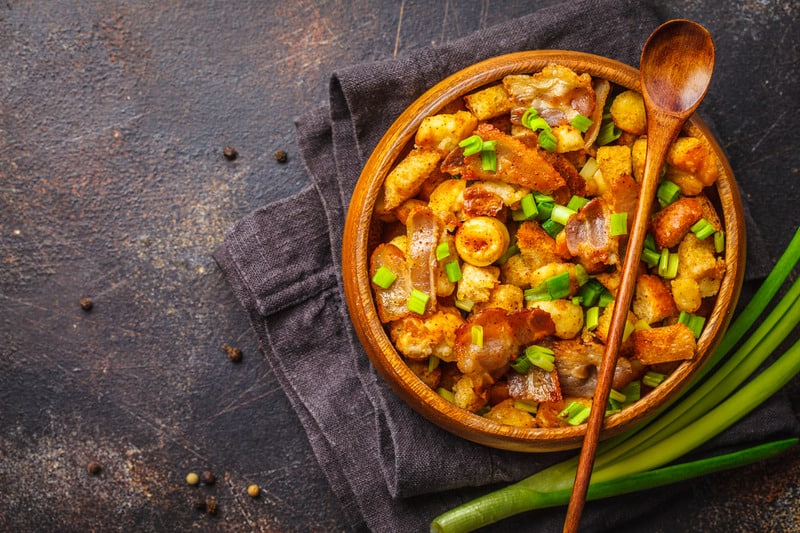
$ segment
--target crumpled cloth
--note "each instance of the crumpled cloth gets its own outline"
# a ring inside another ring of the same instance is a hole
[[[481,31],[447,45],[416,50],[401,59],[353,66],[334,73],[330,79],[330,103],[297,119],[297,138],[311,183],[295,195],[262,207],[230,227],[214,256],[242,305],[247,310],[268,362],[301,421],[318,460],[341,504],[347,528],[394,532],[427,530],[430,519],[451,507],[488,491],[491,486],[520,479],[577,452],[526,454],[496,450],[462,440],[428,422],[404,404],[377,375],[356,337],[344,301],[340,266],[342,230],[350,196],[365,160],[394,119],[421,93],[451,73],[485,58],[521,50],[562,49],[590,52],[637,66],[641,47],[652,30],[661,22],[648,5],[635,0],[564,3]],[[797,433],[796,421],[786,399],[776,398],[715,441],[722,447]],[[581,525],[588,531],[618,526],[656,508],[677,491],[649,492],[646,498],[588,503]],[[555,509],[501,525],[519,530],[561,531],[564,509]],[[761,276],[766,267],[753,264],[749,271]]]

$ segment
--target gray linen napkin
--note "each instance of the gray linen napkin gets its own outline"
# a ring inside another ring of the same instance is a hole
[[[403,59],[356,66],[339,71],[331,77],[329,105],[306,114],[297,120],[297,133],[303,158],[312,183],[293,196],[266,206],[245,217],[226,232],[224,244],[213,254],[243,306],[247,309],[267,359],[301,421],[320,464],[342,504],[344,515],[353,529],[367,528],[376,531],[418,531],[427,529],[431,517],[486,490],[488,485],[517,480],[574,453],[522,454],[494,450],[459,439],[429,423],[400,401],[374,371],[352,328],[343,298],[340,265],[341,235],[349,199],[365,160],[393,120],[422,92],[452,72],[488,57],[521,50],[566,49],[591,52],[636,65],[642,44],[659,22],[652,10],[638,1],[593,1],[566,4],[502,24],[441,47],[420,49]],[[644,499],[635,508],[590,503],[584,518],[584,527],[597,529],[626,521],[664,501],[662,497]],[[764,428],[761,419],[726,437],[735,444],[792,432],[781,421]],[[537,515],[536,530],[559,530],[564,516],[556,511]],[[785,402],[773,402],[770,421],[795,420]]]

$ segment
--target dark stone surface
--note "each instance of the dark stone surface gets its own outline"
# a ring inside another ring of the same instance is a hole
[[[210,256],[228,225],[255,208],[299,190],[307,182],[293,136],[293,117],[325,101],[329,73],[346,65],[401,55],[414,48],[441,43],[554,2],[378,2],[370,1],[222,2],[2,1],[0,9],[0,423],[0,531],[173,531],[189,529],[283,531],[342,529],[337,504],[284,395],[259,354],[254,333]],[[777,256],[800,221],[796,206],[800,194],[796,132],[800,9],[795,1],[702,2],[685,0],[658,4],[665,18],[684,17],[704,23],[715,37],[718,62],[712,87],[701,111],[715,123],[754,218],[768,230],[770,251]],[[695,481],[679,509],[664,509],[644,530],[790,531],[800,529],[800,452],[794,451],[776,461]],[[210,469],[217,474],[214,486],[187,486],[184,475]],[[220,509],[213,517],[195,509],[195,499],[216,496]],[[232,363],[221,348],[225,344],[242,348],[242,362]],[[245,492],[249,483],[259,483],[263,495],[253,500]],[[224,158],[222,148],[231,145],[239,152],[235,160]],[[787,388],[795,402],[800,398],[796,379]],[[289,153],[285,164],[274,159],[277,148]],[[100,463],[100,474],[87,473],[89,461]],[[94,301],[91,311],[80,308],[84,296]]]

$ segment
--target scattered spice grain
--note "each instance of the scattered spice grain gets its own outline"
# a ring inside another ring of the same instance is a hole
[[[260,493],[260,489],[258,485],[256,484],[252,484],[247,487],[247,492],[250,497],[254,498],[258,497]]]
[[[223,148],[223,154],[226,159],[231,160],[235,160],[238,155],[238,153],[236,149],[232,146],[227,146]]]
[[[79,303],[81,308],[85,311],[89,311],[91,310],[93,306],[93,302],[91,298],[85,297],[81,299]]]
[[[217,501],[215,497],[211,496],[206,499],[205,505],[207,513],[213,515],[217,513],[218,507]]]
[[[193,472],[191,472],[186,475],[186,482],[190,485],[196,485],[199,483],[200,479],[197,473]]]
[[[228,356],[231,361],[235,363],[241,361],[242,356],[242,352],[240,348],[233,347],[227,344],[223,344],[222,349]]]
[[[90,461],[87,465],[87,469],[88,473],[94,475],[98,475],[101,471],[102,469],[100,464],[95,461]]]
[[[285,163],[288,159],[288,155],[286,151],[282,149],[278,149],[273,154],[276,161],[280,163]]]
[[[216,480],[215,476],[213,472],[209,470],[202,472],[200,479],[204,485],[212,485],[214,484]]]

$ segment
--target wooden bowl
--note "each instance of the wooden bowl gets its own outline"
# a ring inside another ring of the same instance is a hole
[[[620,86],[640,91],[639,70],[613,60],[591,54],[568,51],[528,51],[495,57],[473,65],[454,74],[432,87],[408,107],[388,130],[369,158],[356,185],[349,207],[343,237],[342,268],[346,300],[355,329],[372,363],[383,378],[408,405],[437,425],[465,439],[496,448],[530,452],[553,451],[580,447],[587,426],[524,429],[497,423],[457,407],[444,399],[420,380],[409,368],[394,347],[378,317],[369,280],[370,237],[376,228],[373,209],[386,176],[413,143],[415,133],[424,117],[435,114],[453,101],[474,90],[500,80],[506,75],[537,72],[552,62],[605,79]],[[661,385],[628,408],[607,418],[600,438],[608,438],[648,418],[684,388],[705,363],[726,329],[739,295],[744,273],[745,239],[742,204],[731,168],[718,144],[700,119],[695,115],[686,126],[690,135],[705,137],[718,160],[719,177],[715,187],[718,198],[713,198],[723,215],[726,238],[725,258],[727,269],[713,310],[698,341],[696,358],[680,364]]]

